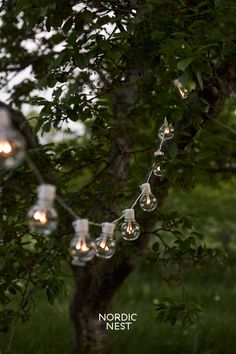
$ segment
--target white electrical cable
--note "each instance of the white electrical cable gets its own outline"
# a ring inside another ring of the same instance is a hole
[[[26,152],[26,154],[25,159],[29,166],[33,174],[34,174],[38,181],[40,185],[45,184],[44,178],[35,164],[32,160]],[[73,217],[75,221],[80,220],[79,216],[74,211],[64,200],[61,196],[56,195],[55,198],[60,205]],[[158,149],[154,154],[154,156],[160,156],[165,154],[162,151],[162,147],[165,140],[165,136],[161,136],[160,143]],[[102,227],[104,223],[97,223],[92,221],[88,221],[88,224],[93,226]],[[118,218],[112,221],[113,224],[116,224],[125,217],[125,213],[123,211],[123,214]],[[133,204],[130,208],[131,210],[135,207],[139,200],[142,194],[142,192],[141,192],[136,199]],[[145,183],[149,183],[150,180],[153,173],[152,169],[147,178]],[[163,125],[162,125],[160,129],[161,129],[168,123],[166,119],[166,117]]]

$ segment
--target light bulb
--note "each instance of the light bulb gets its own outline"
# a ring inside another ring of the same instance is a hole
[[[79,266],[84,267],[87,263],[88,262],[80,261],[80,260],[76,258],[72,258],[71,263],[71,264],[75,266]]]
[[[110,258],[114,255],[116,248],[116,242],[113,237],[114,230],[115,228],[115,224],[106,222],[102,224],[102,231],[101,236],[100,236],[94,241],[95,245],[95,250],[96,256],[103,258],[109,259]]]
[[[174,134],[174,129],[171,123],[170,125],[165,117],[164,123],[160,129],[159,128],[159,132],[158,134],[159,138],[165,140],[169,140],[169,139],[173,138]]]
[[[35,205],[28,211],[28,216],[30,231],[34,233],[46,235],[50,235],[57,227],[57,213],[53,206],[53,201],[54,203],[56,189],[54,185],[41,184],[37,189],[38,195],[38,199]]]
[[[142,210],[147,211],[153,211],[157,206],[157,200],[155,196],[151,193],[151,188],[149,183],[145,183],[140,186],[140,187],[142,191],[141,196],[139,200],[139,203]]]
[[[121,233],[122,237],[126,240],[132,241],[137,239],[139,237],[140,233],[140,228],[138,224],[135,220],[135,218],[134,209],[126,209],[124,213],[125,220],[123,224],[121,226]]]
[[[80,265],[82,266],[93,258],[95,254],[95,249],[93,241],[90,238],[88,231],[88,220],[86,219],[79,219],[72,223],[75,230],[75,236],[71,241],[70,245],[69,252],[72,258],[72,264],[75,265]]]
[[[11,121],[8,112],[4,109],[0,109],[0,166],[3,168],[10,169],[16,167],[21,163],[24,158],[25,154],[25,143],[24,139],[20,133],[13,129],[12,130]]]
[[[182,99],[186,99],[188,96],[188,91],[182,84],[178,79],[175,79],[173,82],[175,86],[178,90],[182,98]]]
[[[162,177],[164,175],[165,171],[165,169],[158,163],[154,163],[152,167],[153,174],[158,177]]]

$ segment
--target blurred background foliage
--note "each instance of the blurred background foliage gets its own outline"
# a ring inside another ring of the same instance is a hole
[[[29,152],[47,180],[55,182],[60,192],[81,217],[89,215],[97,222],[103,222],[104,213],[116,201],[118,215],[137,193],[139,183],[153,162],[151,157],[158,143],[157,131],[166,115],[176,128],[175,139],[164,146],[167,158],[165,175],[156,188],[160,201],[166,200],[156,214],[156,229],[144,254],[137,253],[141,260],[139,267],[126,281],[115,296],[113,312],[138,312],[138,320],[129,332],[110,333],[111,353],[136,353],[151,352],[207,354],[234,353],[235,303],[235,199],[236,140],[235,108],[236,98],[233,93],[226,101],[220,116],[212,114],[219,97],[232,85],[229,78],[220,76],[221,70],[235,62],[235,29],[236,7],[234,1],[212,1],[155,0],[137,1],[138,9],[128,8],[113,1],[108,2],[55,0],[50,1],[11,0],[3,2],[0,39],[1,49],[0,86],[8,95],[7,103],[22,111],[26,104],[36,109],[27,117],[36,135],[49,134],[43,145]],[[19,169],[0,173],[1,242],[0,251],[1,350],[5,353],[69,353],[71,327],[68,314],[68,307],[74,291],[73,279],[68,264],[68,245],[72,233],[71,220],[59,206],[60,228],[51,238],[29,234],[25,216],[28,208],[34,203],[36,183],[28,166],[24,163]],[[111,143],[121,137],[128,137],[131,143],[128,177],[124,188],[119,189],[108,168]],[[71,134],[55,144],[55,133],[72,122],[78,122],[84,134]],[[119,95],[130,86],[133,90],[133,102],[117,117],[114,99],[123,103],[125,96]],[[136,250],[131,245],[118,250],[136,257]],[[174,83],[176,79],[188,93],[184,99]],[[27,75],[13,85],[13,80],[27,68]],[[92,229],[92,233],[95,237],[98,230]]]

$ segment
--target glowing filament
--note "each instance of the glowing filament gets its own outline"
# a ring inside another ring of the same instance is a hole
[[[177,78],[175,81],[174,79],[174,84],[178,90],[183,100],[184,99],[188,97],[188,91],[181,83]]]
[[[90,250],[89,249],[86,244],[86,241],[84,240],[79,240],[77,244],[76,245],[76,249],[82,251],[82,252],[86,252]]]
[[[146,203],[147,206],[150,206],[151,202],[150,196],[151,195],[147,194]]]
[[[46,213],[43,211],[37,211],[33,214],[35,215],[33,216],[35,220],[39,221],[42,225],[47,223],[48,219],[47,220]]]
[[[133,230],[132,225],[130,219],[128,223],[127,230],[128,234],[132,234],[133,232]]]
[[[165,126],[164,134],[166,134],[166,135],[170,134],[171,130],[170,132],[170,128],[168,125],[166,128]]]
[[[109,247],[106,245],[106,241],[107,241],[105,237],[101,242],[100,244],[100,248],[104,249],[105,251],[109,251]]]
[[[0,141],[0,155],[1,153],[4,154],[10,154],[12,152],[12,148],[11,144],[7,141]]]

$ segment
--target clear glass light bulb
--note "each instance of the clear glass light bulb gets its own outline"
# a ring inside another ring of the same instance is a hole
[[[144,194],[140,197],[139,202],[140,206],[142,210],[147,211],[153,211],[157,206],[157,201],[156,197],[152,194]]]
[[[81,262],[87,262],[91,260],[94,256],[95,255],[94,244],[93,242],[88,236],[84,237],[80,235],[76,235],[71,241],[70,245],[69,252],[74,261]]]
[[[108,234],[101,234],[101,236],[96,239],[95,240],[95,248],[96,256],[107,259],[111,258],[114,254],[116,249],[116,242],[113,238],[112,236],[108,236]]]
[[[2,168],[9,169],[17,167],[23,160],[25,155],[25,141],[21,134],[17,130],[12,129],[10,117],[6,109],[0,109],[0,167]]]
[[[142,193],[140,197],[139,202],[141,209],[145,211],[153,211],[157,206],[157,201],[156,197],[152,194],[151,190],[150,185],[149,183],[145,183],[141,185]]]
[[[58,222],[57,219],[57,215],[58,217],[56,210],[51,206],[39,203],[38,203],[29,210],[28,215],[30,231],[33,233],[45,235],[49,235],[55,230],[56,230]]]
[[[124,239],[130,241],[136,240],[139,236],[141,231],[139,226],[134,217],[134,210],[132,209],[126,209],[125,212],[125,220],[123,224],[121,226],[121,234]]]
[[[57,213],[53,206],[53,203],[55,195],[55,186],[44,184],[38,187],[38,200],[34,206],[29,210],[28,214],[28,218],[30,230],[33,233],[45,235],[50,235],[57,227],[58,222],[57,217]]]
[[[94,243],[90,238],[88,231],[88,220],[86,219],[79,219],[74,222],[73,225],[75,229],[75,236],[71,241],[70,245],[69,252],[72,258],[72,264],[77,265],[85,265],[84,263],[91,261],[95,254],[95,248]]]
[[[116,249],[116,242],[113,237],[114,227],[115,229],[115,224],[105,222],[107,223],[103,223],[101,236],[96,239],[95,238],[94,244],[95,242],[95,250],[96,256],[107,259],[111,258],[114,254]]]
[[[71,263],[71,264],[75,266],[79,266],[84,267],[87,263],[88,262],[82,261],[81,261],[77,258],[72,258]]]
[[[152,167],[153,174],[158,177],[162,177],[164,175],[165,171],[165,169],[158,163],[154,163]]]
[[[171,123],[170,125],[165,117],[164,125],[163,123],[162,127],[159,129],[159,133],[158,134],[161,139],[163,139],[167,140],[173,138],[174,134],[174,129]]]

